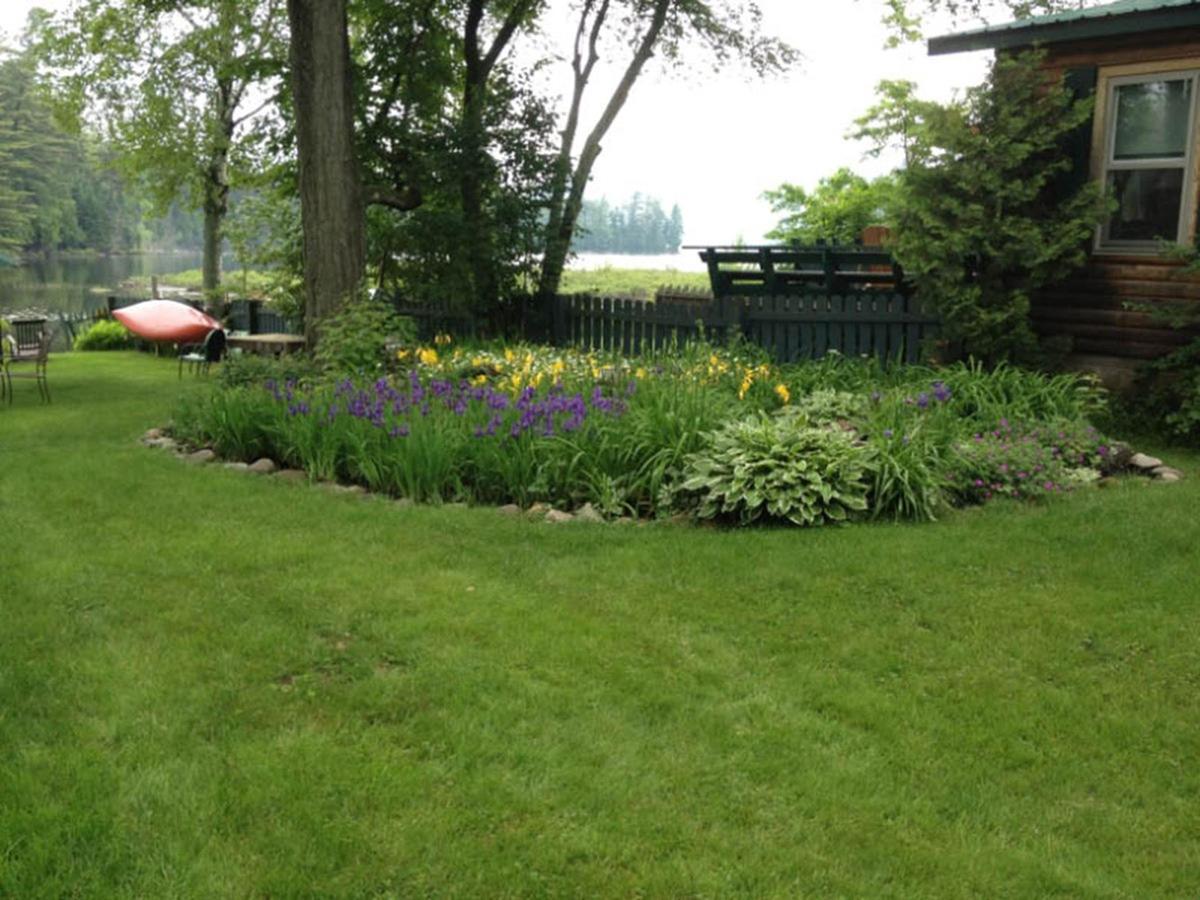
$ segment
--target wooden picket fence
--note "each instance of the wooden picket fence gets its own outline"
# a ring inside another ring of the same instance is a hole
[[[519,335],[528,340],[636,355],[652,353],[701,336],[721,343],[737,337],[766,350],[780,363],[820,358],[833,351],[848,356],[874,356],[884,361],[918,362],[924,342],[936,334],[940,320],[908,293],[902,271],[882,247],[772,245],[756,247],[707,247],[701,254],[709,269],[712,292],[674,289],[659,292],[655,300],[582,294],[561,295],[543,303],[532,298],[509,305],[484,322],[448,303],[416,307],[395,298],[396,311],[415,320],[422,340],[446,332],[458,338]],[[250,334],[299,331],[296,326],[254,300],[237,300],[230,307],[230,327]],[[109,311],[135,299],[109,297]]]
[[[847,356],[870,355],[886,361],[918,362],[922,343],[936,332],[939,320],[906,294],[872,291],[830,296],[822,294],[723,297],[704,304],[676,301],[651,302],[620,298],[572,295],[556,298],[552,343],[631,354],[651,353],[677,342],[704,336],[721,342],[737,335],[766,350],[780,363],[820,358],[832,350]]]

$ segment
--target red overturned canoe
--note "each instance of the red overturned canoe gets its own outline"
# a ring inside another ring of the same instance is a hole
[[[112,311],[113,316],[134,334],[149,340],[183,343],[201,343],[211,330],[222,328],[219,322],[203,312],[185,304],[168,300],[149,300]]]

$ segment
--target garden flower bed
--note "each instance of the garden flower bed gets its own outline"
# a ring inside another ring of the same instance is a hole
[[[175,412],[175,436],[231,460],[270,458],[319,480],[358,484],[372,491],[427,503],[544,504],[566,510],[589,504],[606,516],[690,516],[730,523],[775,522],[811,525],[866,519],[930,520],[947,506],[985,503],[1000,498],[1032,500],[1073,490],[1123,468],[1131,453],[1090,424],[1106,400],[1093,381],[1074,375],[1047,376],[1015,369],[892,367],[832,355],[819,362],[780,367],[744,347],[722,348],[697,343],[647,359],[531,346],[452,348],[443,339],[437,345],[399,350],[393,371],[356,377],[241,370],[235,361],[210,393],[187,398]]]

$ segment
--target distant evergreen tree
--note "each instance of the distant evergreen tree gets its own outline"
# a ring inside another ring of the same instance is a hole
[[[17,54],[0,50],[0,249],[11,251],[48,252],[89,248],[105,252],[132,250],[140,246],[141,204],[137,194],[112,168],[112,152],[92,136],[68,134],[57,122],[44,85],[40,82],[30,53]]]
[[[677,252],[681,243],[684,225],[682,213],[678,204],[673,205],[670,215],[665,214],[659,199],[637,192],[622,206],[612,206],[605,197],[595,201],[584,201],[578,223],[578,233],[572,245],[573,252],[600,252],[649,255]]]

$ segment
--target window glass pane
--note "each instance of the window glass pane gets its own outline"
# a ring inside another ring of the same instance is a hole
[[[1157,239],[1177,240],[1183,183],[1183,170],[1179,168],[1168,169],[1135,169],[1110,172],[1109,188],[1118,205],[1118,209],[1110,221],[1108,237],[1112,240],[1142,240],[1149,241]]]
[[[1119,86],[1116,90],[1116,128],[1114,156],[1118,160],[1134,160],[1152,158],[1182,158],[1187,152],[1187,130],[1191,100],[1192,83],[1190,79],[1146,82]]]

